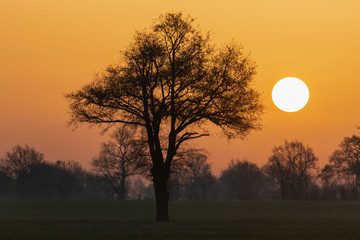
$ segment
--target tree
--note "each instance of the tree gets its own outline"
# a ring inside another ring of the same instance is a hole
[[[151,29],[136,33],[134,42],[122,54],[122,61],[118,64],[109,66],[105,72],[95,77],[94,81],[79,90],[66,95],[69,101],[72,115],[71,124],[87,123],[91,125],[98,124],[105,126],[119,123],[139,126],[144,130],[152,163],[151,172],[155,190],[157,211],[156,216],[157,221],[169,221],[168,202],[169,197],[167,186],[172,162],[180,146],[186,141],[210,135],[208,131],[202,130],[212,123],[221,128],[227,137],[246,136],[250,130],[259,129],[259,121],[262,108],[259,95],[251,86],[252,79],[256,68],[254,63],[242,48],[233,43],[229,44],[222,48],[214,48],[210,43],[209,34],[203,34],[194,25],[194,20],[190,17],[185,17],[180,13],[167,13],[159,18]],[[161,135],[166,136],[166,140],[162,140]]]
[[[343,186],[341,186],[341,180],[337,174],[336,175],[336,171],[333,166],[334,165],[328,164],[326,164],[321,170],[318,176],[319,181],[319,185],[321,192],[321,198],[325,200],[336,200],[339,192],[339,188],[341,190]],[[341,196],[341,192],[340,190],[340,194]]]
[[[318,159],[311,148],[303,145],[303,143],[296,141],[290,141],[292,142],[285,141],[284,145],[274,147],[272,151],[272,155],[269,159],[267,165],[265,166],[265,170],[272,180],[279,186],[282,200],[292,199],[300,199],[304,198],[312,179],[312,170],[315,170]]]
[[[184,186],[184,190],[188,200],[199,199],[206,200],[208,193],[215,184],[217,179],[212,173],[210,164],[207,161],[207,156],[203,153],[197,149],[191,149],[193,150],[187,153],[192,155],[187,156],[184,160],[184,164],[181,179],[182,177],[182,182]]]
[[[33,199],[55,199],[59,198],[59,193],[57,188],[58,180],[58,170],[53,163],[49,163],[45,161],[32,167],[28,173],[22,178],[21,186],[23,190],[22,191],[22,198]]]
[[[83,188],[83,184],[85,177],[85,173],[81,166],[77,161],[71,160],[65,161],[60,160],[56,161],[55,166],[57,170],[57,175],[58,179],[56,185],[57,188],[59,193],[60,194],[62,199],[69,199],[72,195],[81,193],[81,192]]]
[[[103,144],[100,151],[99,155],[92,160],[91,164],[93,168],[93,171],[103,177],[104,181],[111,185],[119,200],[124,200],[126,195],[126,179],[130,176],[143,173],[148,167],[148,163],[145,156],[143,140],[135,139],[135,130],[127,127],[123,127],[117,129],[111,136],[112,141]]]
[[[259,199],[259,195],[262,188],[265,184],[265,176],[257,165],[249,162],[245,159],[241,161],[239,160],[234,161],[232,160],[226,169],[221,172],[219,180],[223,185],[226,195],[229,195],[229,199],[232,200],[236,199],[241,200],[254,200]]]
[[[6,152],[4,157],[0,160],[0,164],[13,179],[15,179],[18,187],[20,196],[23,197],[26,191],[25,185],[27,176],[31,171],[34,168],[40,165],[44,162],[44,157],[43,153],[37,152],[34,148],[27,145],[23,146],[17,145],[12,148],[12,151]]]
[[[345,137],[339,145],[340,149],[335,150],[330,157],[330,165],[335,169],[336,174],[341,175],[345,179],[347,179],[349,184],[351,188],[352,196],[353,199],[357,199],[358,191],[358,187],[360,187],[360,136],[354,135],[350,137]]]

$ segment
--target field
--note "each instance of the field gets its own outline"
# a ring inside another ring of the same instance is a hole
[[[0,240],[17,239],[53,239],[165,239],[286,239],[360,239],[360,202],[285,202],[277,201],[267,202],[263,201],[245,202],[170,202],[170,213],[171,221],[167,223],[159,223],[154,221],[155,203],[149,202],[74,201],[0,201]]]

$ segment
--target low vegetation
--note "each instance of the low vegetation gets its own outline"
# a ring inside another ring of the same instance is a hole
[[[170,208],[172,221],[164,223],[154,222],[155,202],[149,201],[0,201],[0,239],[5,240],[22,239],[26,240],[61,239],[73,240],[118,239],[190,239],[277,239],[305,239],[309,240],[314,239],[360,239],[360,202],[330,201],[325,202],[321,201],[251,201],[229,202],[200,201],[186,202],[170,202]]]

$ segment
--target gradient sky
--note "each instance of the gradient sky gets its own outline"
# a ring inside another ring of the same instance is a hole
[[[71,0],[53,1],[45,0],[0,0],[0,156],[16,144],[29,144],[45,154],[46,160],[73,159],[88,167],[92,157],[97,154],[101,143],[107,137],[101,136],[96,128],[81,127],[74,132],[65,126],[69,118],[68,107],[63,94],[79,88],[92,80],[94,75],[118,59],[120,53],[131,41],[135,30],[147,27],[161,14],[171,11],[181,11],[196,18],[201,29],[212,32],[213,43],[220,44],[234,40],[243,44],[257,63],[258,69],[254,85],[263,95],[263,101],[266,108],[262,122],[263,130],[251,133],[246,140],[234,140],[230,142],[215,135],[197,141],[198,146],[207,149],[214,172],[218,174],[232,159],[245,158],[260,165],[266,163],[272,148],[286,140],[299,140],[313,148],[321,166],[328,161],[328,157],[343,138],[359,132],[356,127],[360,124],[360,0],[295,0],[183,1]],[[271,89],[277,81],[288,76],[300,78],[309,86],[310,97],[307,107],[295,113],[282,112],[274,106],[271,99]]]

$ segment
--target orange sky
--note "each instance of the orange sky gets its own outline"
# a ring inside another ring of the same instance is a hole
[[[93,79],[94,74],[117,60],[119,53],[131,41],[135,30],[148,27],[157,16],[168,11],[179,11],[197,18],[201,29],[212,31],[213,42],[219,44],[235,40],[242,43],[258,64],[255,87],[262,93],[266,110],[262,120],[263,130],[251,133],[245,141],[237,140],[228,142],[215,136],[198,141],[198,146],[206,148],[215,173],[219,173],[232,158],[246,158],[261,165],[265,163],[275,145],[282,144],[284,140],[299,140],[313,148],[322,165],[328,161],[328,157],[344,137],[359,132],[356,128],[360,123],[359,99],[360,85],[360,0],[297,0],[185,1],[65,0],[61,1],[35,0],[0,0],[0,156],[16,144],[28,144],[45,153],[45,157],[52,162],[58,159],[75,159],[88,166],[90,160],[98,152],[101,142],[106,138],[98,135],[99,130],[82,127],[76,131],[66,128],[66,123],[69,119],[68,109],[63,94],[79,88]],[[272,87],[278,80],[288,76],[298,77],[307,84],[310,90],[310,101],[304,109],[295,113],[284,113],[273,105],[271,98]]]

